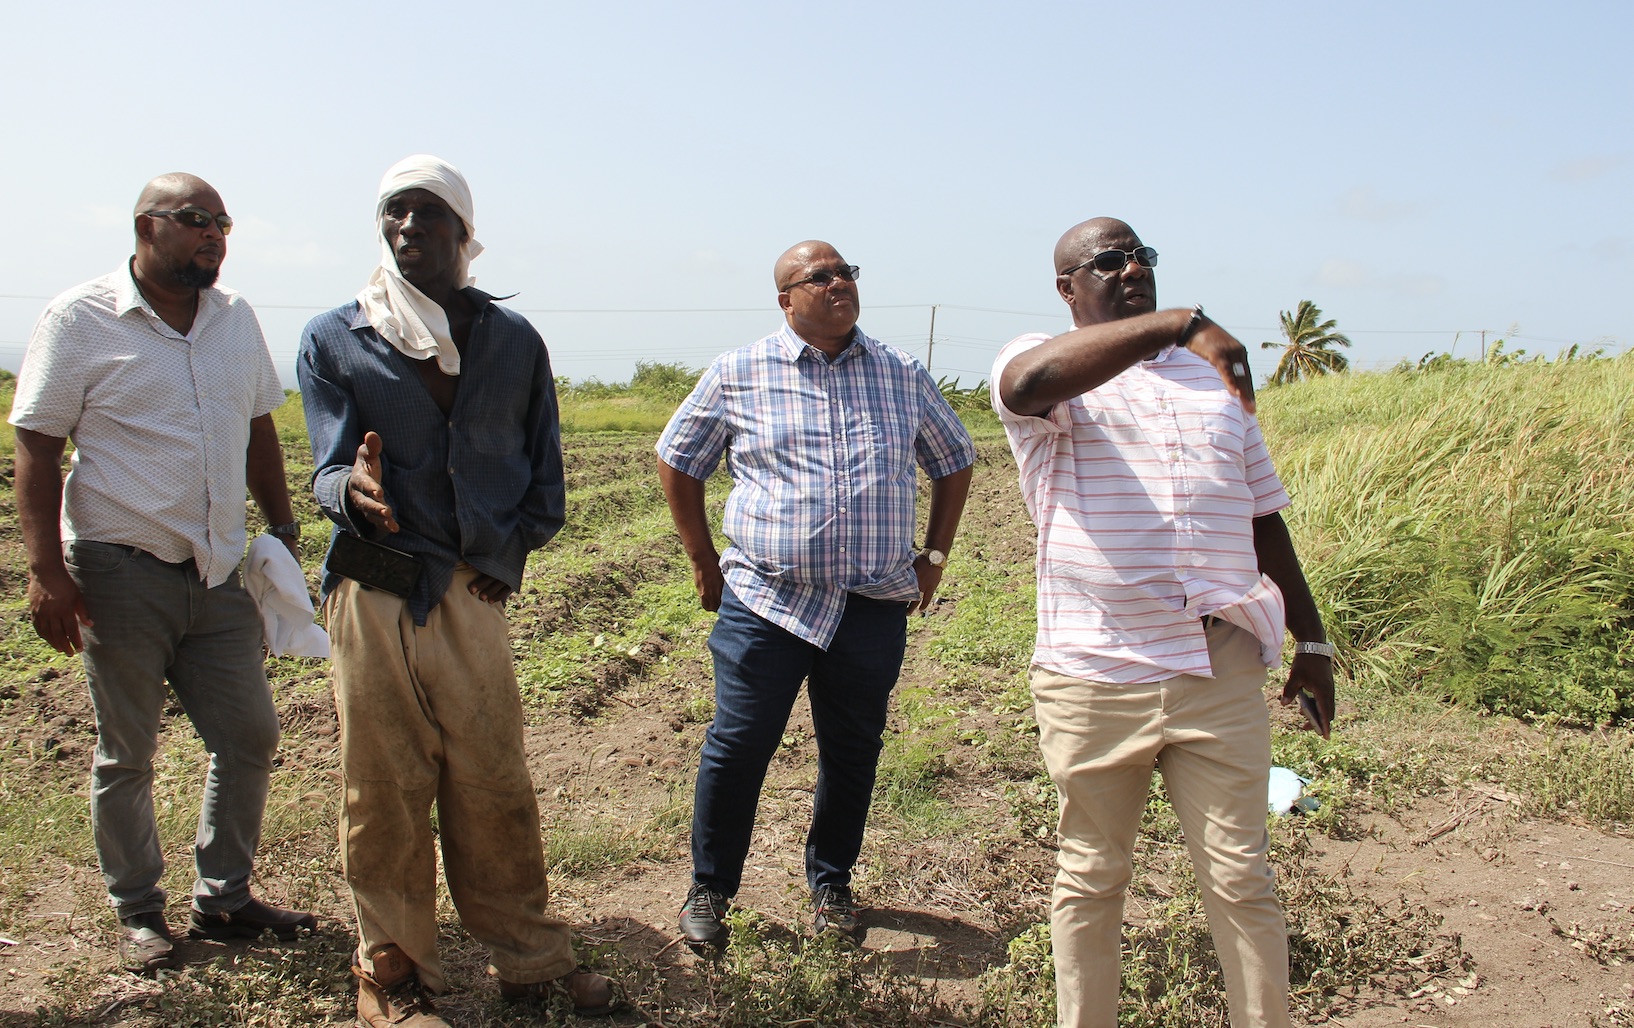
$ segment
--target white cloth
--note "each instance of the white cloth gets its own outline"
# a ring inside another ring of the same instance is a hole
[[[460,370],[460,355],[452,339],[447,316],[441,307],[400,275],[393,250],[383,234],[382,217],[388,199],[413,188],[425,189],[442,199],[463,222],[467,237],[461,249],[457,279],[463,288],[476,282],[466,273],[470,262],[485,249],[475,238],[473,206],[469,186],[457,168],[434,156],[419,154],[403,159],[387,171],[380,184],[376,220],[382,248],[381,261],[357,298],[370,325],[399,352],[418,360],[436,358],[442,373],[456,377]]]
[[[72,438],[75,449],[64,489],[61,522],[64,540],[85,540],[136,547],[172,564],[194,559],[201,580],[215,588],[237,569],[245,548],[246,455],[252,419],[280,407],[285,398],[253,309],[236,292],[218,286],[201,290],[192,330],[184,337],[163,321],[141,295],[127,264],[112,273],[61,293],[42,313],[27,347],[9,421],[14,425],[57,438]]]
[[[266,643],[270,652],[276,656],[328,657],[330,653],[329,639],[325,630],[314,623],[314,608],[301,567],[284,543],[276,537],[262,534],[251,542],[245,568],[245,590],[255,602],[262,618]]]

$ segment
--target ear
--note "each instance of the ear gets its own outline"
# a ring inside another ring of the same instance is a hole
[[[1058,275],[1056,278],[1056,286],[1058,293],[1065,302],[1070,306],[1073,301],[1072,278],[1066,275]]]
[[[135,234],[141,242],[151,245],[153,241],[154,227],[154,219],[151,215],[139,214],[134,217]]]
[[[791,294],[786,290],[778,292],[777,299],[780,307],[786,315],[790,312],[792,305],[792,299]]]

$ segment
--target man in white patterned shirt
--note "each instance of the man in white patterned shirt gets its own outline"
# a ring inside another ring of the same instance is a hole
[[[152,766],[168,681],[211,755],[196,840],[191,932],[211,938],[253,938],[268,930],[285,939],[316,925],[312,914],[270,907],[250,895],[250,880],[280,727],[263,666],[261,620],[236,571],[245,549],[245,488],[293,554],[297,536],[272,412],[284,398],[256,317],[235,291],[214,287],[232,224],[215,189],[193,175],[170,174],[148,183],[135,207],[136,253],[119,270],[61,294],[42,313],[26,353],[9,422],[16,426],[16,495],[29,564],[28,603],[39,636],[65,655],[82,650],[99,733],[92,774],[91,810],[98,855],[111,902],[126,929],[118,951],[129,969],[147,972],[176,963],[159,882],[164,864],[152,804]],[[76,447],[65,485],[60,462],[70,436]]]
[[[774,276],[786,324],[773,335],[716,359],[670,421],[658,444],[660,477],[704,607],[720,614],[710,639],[716,682],[716,712],[701,751],[692,825],[694,878],[680,916],[680,931],[696,950],[724,942],[722,918],[740,884],[764,777],[802,683],[806,680],[820,762],[805,860],[817,928],[855,935],[861,927],[850,885],[865,827],[891,692],[900,673],[908,612],[927,603],[938,586],[969,488],[975,447],[922,364],[858,330],[857,271],[830,244],[809,240],[791,248],[775,263]],[[722,527],[732,546],[718,554],[705,513],[704,487],[724,453],[733,483]],[[925,546],[915,548],[916,463],[932,480]]]
[[[1280,661],[1285,621],[1298,643],[1282,702],[1299,698],[1324,736],[1333,713],[1332,652],[1279,510],[1290,502],[1269,461],[1253,411],[1252,382],[1243,346],[1196,309],[1157,310],[1153,269],[1157,255],[1121,220],[1087,220],[1064,234],[1055,249],[1056,287],[1073,315],[1073,329],[1063,335],[1024,335],[1004,347],[994,364],[992,395],[1019,467],[1022,491],[1038,532],[1039,626],[1031,676],[1042,753],[1060,794],[1059,852],[1051,918],[1060,1026],[1114,1028],[1117,1020],[1121,920],[1135,841],[1155,761],[1182,826],[1223,970],[1233,1028],[1288,1025],[1287,933],[1267,859],[1266,803],[1271,741],[1263,691],[1267,666]]]

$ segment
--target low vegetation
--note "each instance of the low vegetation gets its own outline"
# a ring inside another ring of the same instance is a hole
[[[640,1011],[615,1023],[677,1025],[1045,1026],[1054,1022],[1047,910],[1056,796],[1039,763],[1025,680],[1033,620],[1032,540],[1003,438],[980,391],[943,387],[977,435],[982,464],[941,603],[910,627],[910,655],[880,772],[875,816],[857,881],[862,896],[904,918],[907,945],[852,947],[806,936],[799,901],[764,893],[735,912],[733,944],[718,964],[696,960],[673,946],[674,888],[684,886],[692,762],[712,710],[705,644],[711,618],[698,609],[652,468],[654,437],[695,377],[687,369],[652,364],[627,385],[561,383],[571,518],[557,542],[534,555],[509,615],[558,901],[573,912],[584,959],[621,977]],[[1260,416],[1295,503],[1288,517],[1341,658],[1343,698],[1333,740],[1323,741],[1279,716],[1273,759],[1309,778],[1322,806],[1309,817],[1273,821],[1274,862],[1289,915],[1298,1016],[1343,1019],[1364,998],[1477,980],[1467,949],[1436,912],[1404,892],[1376,896],[1319,861],[1318,850],[1365,841],[1370,818],[1471,789],[1504,794],[1515,811],[1627,835],[1634,825],[1634,423],[1634,358],[1428,365],[1389,374],[1326,376],[1265,392]],[[349,906],[334,847],[338,765],[325,667],[279,658],[268,663],[286,728],[256,886],[276,899],[315,908],[334,929],[294,946],[190,948],[187,968],[154,982],[112,971],[113,933],[86,825],[86,767],[95,738],[78,662],[50,653],[33,637],[23,605],[24,563],[7,458],[0,482],[0,930],[0,1025],[329,1025],[351,1021]],[[1131,892],[1121,1024],[1170,1028],[1225,1025],[1218,972],[1172,809],[1154,785]],[[175,709],[158,763],[157,796],[173,911],[186,895],[202,753]],[[460,1024],[497,1027],[537,1022],[494,1001],[480,950],[462,931],[446,895],[439,912],[453,993],[443,1006]],[[808,726],[793,723],[775,762],[760,821],[796,864],[814,752]],[[1619,921],[1551,921],[1559,944],[1605,965],[1634,958],[1634,938]],[[276,412],[294,483],[311,475],[298,399]],[[299,499],[309,574],[320,560],[328,532],[305,493]],[[1608,999],[1600,1024],[1634,1024],[1626,1005]],[[726,486],[717,475],[708,494],[717,514]]]

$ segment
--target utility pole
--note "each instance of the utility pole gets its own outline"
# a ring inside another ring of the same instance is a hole
[[[931,370],[934,347],[934,332],[936,313],[938,305],[933,304],[931,307],[929,337],[927,347],[927,352],[926,369],[928,373]]]

